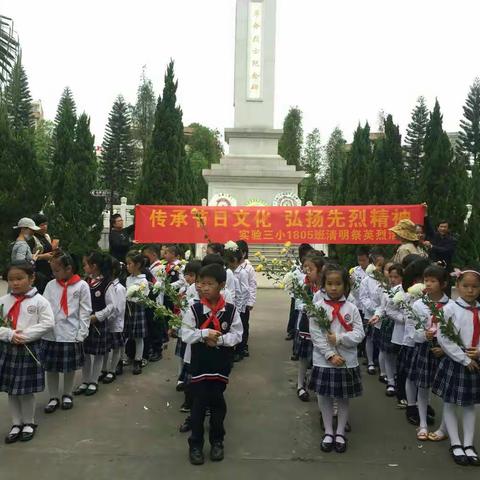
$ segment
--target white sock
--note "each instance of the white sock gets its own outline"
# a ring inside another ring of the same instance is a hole
[[[89,383],[90,381],[92,369],[93,361],[93,356],[89,354],[85,354],[85,360],[84,365],[82,369],[82,382],[85,383]]]
[[[427,410],[429,402],[430,393],[430,389],[418,387],[417,402],[420,421],[420,428],[426,430],[428,429],[427,424]]]
[[[463,446],[473,446],[474,433],[475,427],[475,422],[476,414],[475,405],[470,405],[462,408],[463,412],[463,429],[464,439]],[[469,455],[474,456],[474,452],[469,450]]]
[[[12,420],[12,425],[21,425],[23,424],[21,407],[19,395],[12,395],[8,394],[8,404],[10,413]]]
[[[104,356],[102,355],[95,355],[94,354],[93,359],[92,371],[89,383],[98,383],[98,378],[100,375],[103,363],[103,360]]]
[[[336,398],[338,411],[337,420],[337,430],[335,434],[345,436],[345,428],[348,421],[349,413],[349,399],[344,399]],[[339,437],[336,441],[342,443],[345,441]]]
[[[137,361],[141,361],[143,357],[144,343],[144,342],[143,338],[135,338],[135,360]]]
[[[51,398],[59,398],[59,384],[60,376],[58,372],[46,372],[46,381],[50,397]]]
[[[102,371],[104,372],[108,372],[108,367],[110,355],[110,352],[108,352],[103,356],[103,360]]]
[[[306,375],[308,368],[309,363],[307,359],[301,358],[300,357],[298,364],[297,389],[304,388],[305,383]]]
[[[444,405],[444,417],[445,423],[450,440],[450,445],[459,445],[461,444],[459,436],[457,416],[456,413],[456,404],[446,403]],[[456,455],[461,455],[463,450],[459,449],[454,449],[453,454]]]
[[[64,395],[68,395],[71,396],[73,391],[74,381],[75,377],[75,373],[73,370],[72,372],[68,372],[64,373],[64,382],[63,391]]]
[[[333,435],[333,399],[329,397],[317,395],[318,404],[321,412],[325,430],[325,434]],[[328,442],[334,441],[327,437],[326,442]]]
[[[35,402],[35,397],[33,393],[32,394],[20,395],[20,403],[22,411],[22,416],[24,423],[29,423],[34,424]],[[34,430],[29,430],[32,431]]]
[[[366,341],[365,348],[367,356],[367,362],[369,366],[374,364],[374,347],[373,340],[370,335],[366,337]]]
[[[385,376],[386,375],[385,356],[384,352],[380,350],[378,359],[379,363],[380,373],[381,376]]]
[[[407,400],[408,406],[411,406],[416,405],[417,401],[417,388],[416,384],[407,378],[405,387],[406,391]]]
[[[112,351],[111,360],[111,366],[109,370],[107,370],[114,373],[115,372],[123,352],[123,350],[120,346],[120,348],[117,348]]]
[[[397,360],[396,358],[396,354],[392,353],[384,353],[385,366],[385,370],[387,377],[387,381],[388,385],[395,386],[396,364]]]

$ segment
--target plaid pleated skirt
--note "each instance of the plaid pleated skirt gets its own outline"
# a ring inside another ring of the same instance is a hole
[[[313,354],[313,344],[310,338],[304,336],[299,333],[298,332],[294,339],[294,346],[293,351],[294,355],[298,356],[299,358],[306,359],[311,363]]]
[[[123,348],[125,345],[125,341],[124,337],[123,332],[108,332],[108,350],[114,350],[119,348]]]
[[[379,349],[386,353],[394,353],[398,351],[398,347],[391,342],[394,326],[394,321],[388,318],[383,320],[380,330],[380,336]]]
[[[0,391],[5,392],[11,395],[22,395],[40,392],[45,389],[45,374],[42,365],[39,365],[23,345],[16,345],[4,342],[0,342]],[[41,360],[41,342],[37,341],[27,345],[30,350],[40,362]]]
[[[108,352],[108,331],[107,327],[106,322],[97,322],[90,325],[89,329],[89,333],[87,337],[84,341],[84,353],[94,355],[103,355]]]
[[[376,328],[375,326],[371,326],[372,333],[371,334],[373,342],[374,345],[379,349],[380,349],[381,341],[381,332],[380,328]]]
[[[59,342],[42,340],[41,344],[42,358],[42,363],[45,371],[50,372],[54,372],[65,373],[75,371],[83,367],[84,363],[84,351],[82,343],[74,342]]]
[[[416,386],[422,388],[431,388],[439,365],[439,360],[431,353],[432,344],[428,342],[425,342],[421,344],[416,344],[415,348],[416,352]]]
[[[314,366],[310,377],[309,388],[314,391],[319,395],[334,398],[340,398],[344,399],[357,397],[361,395],[363,390],[362,386],[360,367],[348,368],[322,367]]]
[[[404,372],[405,375],[407,375],[411,365],[412,359],[414,355],[414,348],[403,345],[400,349],[397,359],[397,372],[399,373]]]
[[[124,334],[125,339],[141,338],[145,338],[147,335],[147,321],[144,307],[138,303],[127,301],[125,317]]]
[[[183,360],[185,353],[186,347],[186,343],[184,342],[182,342],[181,338],[177,338],[177,341],[175,351],[175,355]]]
[[[474,405],[480,403],[480,375],[479,371],[473,372],[468,371],[466,367],[459,363],[454,361],[449,356],[445,356],[440,360],[433,384],[432,391],[437,395],[442,398],[444,402],[464,406]]]
[[[411,381],[416,383],[418,377],[417,366],[418,350],[414,347],[411,348],[412,352],[410,358],[409,364],[407,366],[406,374],[408,379]]]

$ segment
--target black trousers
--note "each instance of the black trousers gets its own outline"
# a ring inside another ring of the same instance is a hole
[[[242,353],[248,348],[249,332],[249,328],[250,310],[247,309],[245,313],[240,313],[243,329],[242,341],[241,342],[238,346],[236,350],[238,351],[236,352]]]
[[[158,319],[154,319],[154,315],[153,310],[149,309],[145,309],[145,311],[147,322],[147,337],[143,340],[145,341],[144,350],[144,358],[148,358],[151,353],[161,353],[163,344],[163,325],[162,327],[163,320]]]
[[[227,408],[223,393],[226,388],[226,384],[219,381],[201,381],[201,382],[190,384],[190,392],[192,397],[191,418],[191,426],[192,428],[191,435],[188,440],[190,447],[198,447],[202,448],[204,443],[204,424],[206,409],[210,408],[210,421],[209,440],[211,445],[218,442],[222,443],[225,435],[224,424]]]
[[[295,330],[296,317],[295,312],[295,300],[293,297],[291,300],[289,316],[287,327],[287,333],[291,333],[293,334]]]

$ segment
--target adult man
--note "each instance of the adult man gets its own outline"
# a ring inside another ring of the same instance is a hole
[[[436,231],[433,230],[432,226],[426,217],[425,227],[426,225],[426,236],[427,240],[424,242],[424,246],[428,249],[430,259],[435,262],[443,262],[446,266],[447,271],[451,272],[453,259],[455,252],[457,241],[449,232],[449,224],[447,220],[442,220],[438,222]]]
[[[119,261],[125,263],[125,259],[126,255],[131,248],[133,244],[130,238],[134,229],[134,224],[124,229],[124,223],[120,214],[114,214],[111,218],[111,230],[109,236],[109,244],[110,254]]]

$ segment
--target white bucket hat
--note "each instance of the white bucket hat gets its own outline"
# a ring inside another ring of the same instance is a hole
[[[33,220],[27,217],[25,217],[21,219],[18,222],[17,226],[12,227],[15,229],[26,228],[32,229],[30,230],[37,231],[41,228],[37,226]]]

